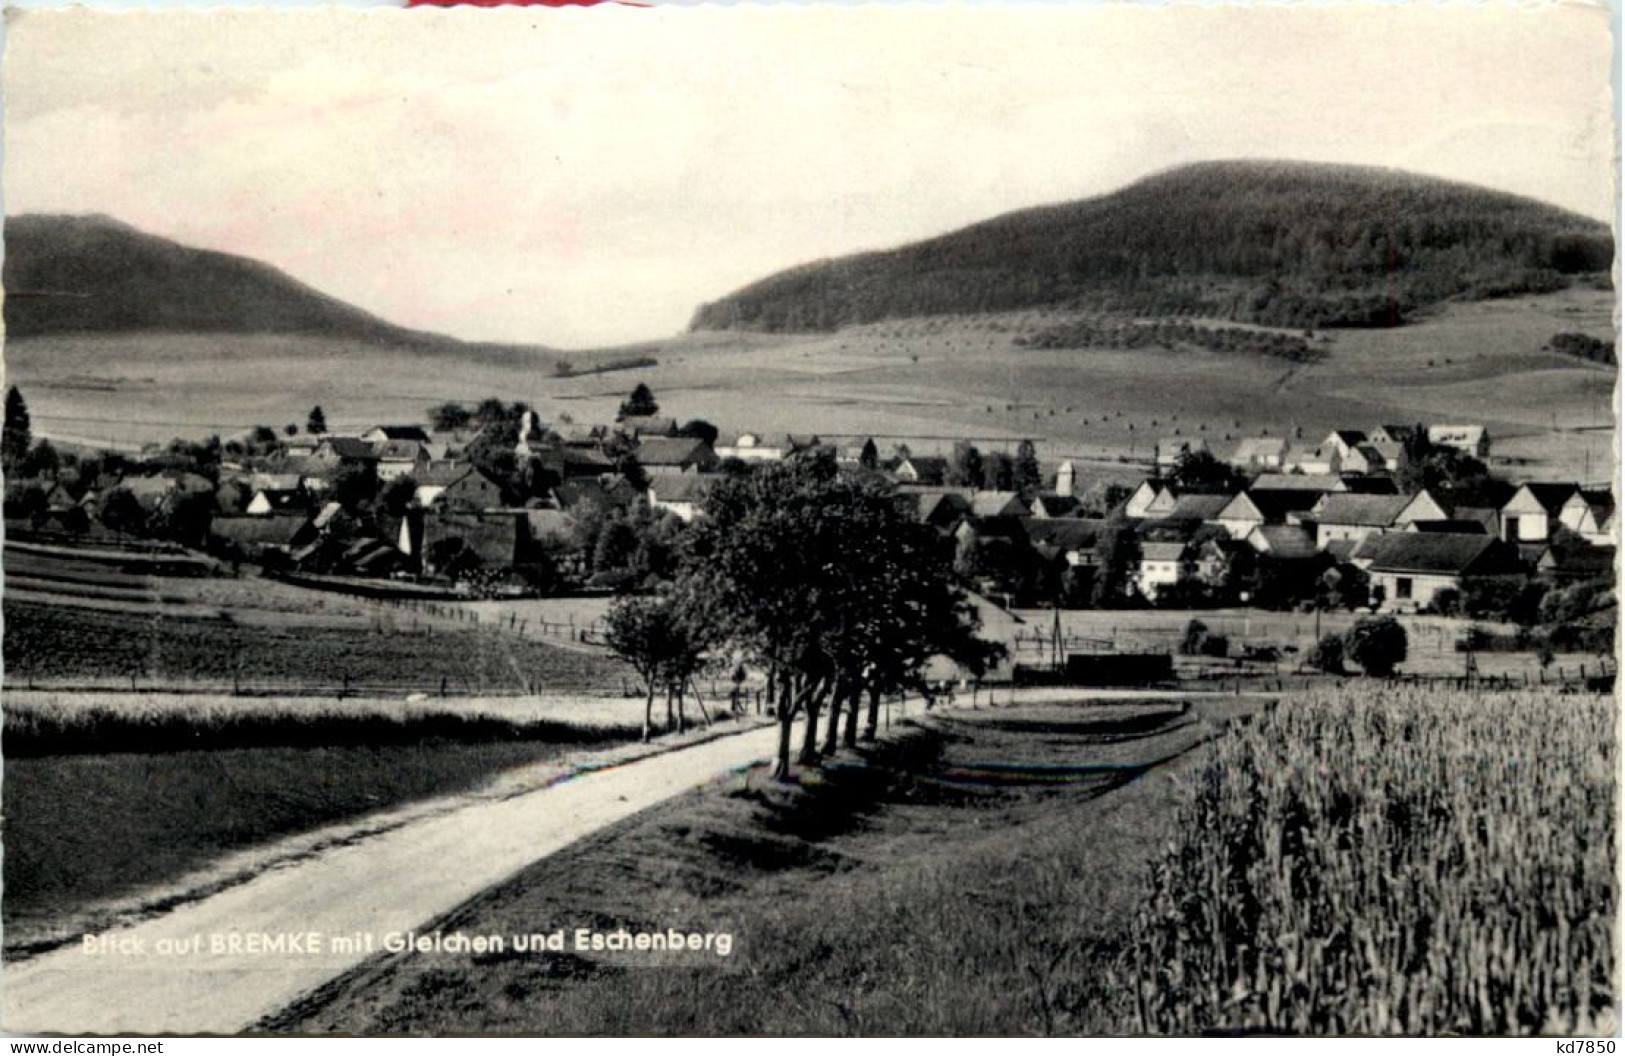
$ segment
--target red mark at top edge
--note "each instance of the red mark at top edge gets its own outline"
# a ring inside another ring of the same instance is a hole
[[[646,3],[639,0],[407,0],[407,7],[450,7],[465,6],[485,8],[503,6],[582,7],[610,3],[619,6],[640,7],[653,7],[653,3]]]

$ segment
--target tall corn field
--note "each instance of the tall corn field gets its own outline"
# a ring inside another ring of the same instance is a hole
[[[1143,1029],[1152,1033],[1235,1032],[1420,1035],[1589,1034],[1612,1031],[1615,1023],[1615,700],[1537,692],[1489,696],[1428,690],[1354,688],[1313,692],[1277,705],[1225,733],[1194,772],[1175,840],[1151,869],[1151,892],[1134,925],[1132,981]]]

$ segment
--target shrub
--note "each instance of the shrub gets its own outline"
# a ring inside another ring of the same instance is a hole
[[[1396,666],[1405,660],[1408,652],[1408,638],[1405,630],[1398,620],[1390,616],[1361,618],[1346,634],[1343,642],[1345,655],[1359,665],[1366,674],[1376,677],[1385,677],[1391,674]]]
[[[1344,647],[1342,637],[1336,634],[1326,634],[1320,638],[1309,655],[1307,662],[1312,668],[1331,674],[1346,674],[1344,664]]]
[[[1208,633],[1207,625],[1198,619],[1191,619],[1186,626],[1179,647],[1180,655],[1191,656],[1200,655],[1203,642]]]

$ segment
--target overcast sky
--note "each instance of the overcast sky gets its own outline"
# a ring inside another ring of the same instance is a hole
[[[575,347],[665,336],[683,329],[696,305],[787,265],[930,235],[1016,207],[1098,195],[1159,169],[1202,158],[1273,157],[1389,165],[1515,191],[1612,222],[1614,197],[1607,9],[1569,5],[1530,10],[1414,4],[1402,6],[1169,8],[1062,6],[740,8],[164,13],[12,12],[7,25],[4,194],[7,212],[102,212],[177,241],[260,257],[316,287],[402,324],[466,337]]]

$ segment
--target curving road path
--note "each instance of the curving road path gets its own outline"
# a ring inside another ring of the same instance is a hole
[[[71,946],[6,966],[0,978],[0,1027],[15,1034],[237,1034],[380,950],[384,935],[417,929],[525,867],[614,822],[733,771],[772,758],[778,729],[771,724],[668,750],[632,744],[582,758],[572,777],[540,768],[530,784],[503,798],[460,796],[409,822],[278,864],[248,880],[154,918],[104,933],[99,947]],[[1021,703],[1082,699],[1185,699],[1210,695],[1204,692],[1065,690],[1023,690]],[[245,945],[253,936],[308,937],[294,950],[212,948],[236,935]],[[333,939],[372,935],[374,948],[335,949]]]

